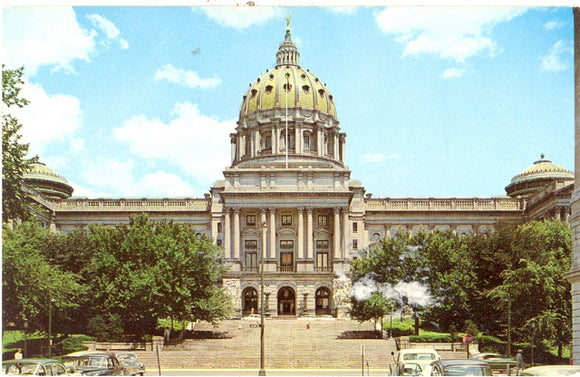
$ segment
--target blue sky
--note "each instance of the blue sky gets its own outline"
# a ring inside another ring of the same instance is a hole
[[[512,177],[531,165],[544,153],[555,163],[570,170],[574,168],[573,21],[570,7],[452,7],[145,7],[4,7],[2,15],[2,55],[8,69],[25,65],[26,83],[22,95],[32,102],[20,111],[10,110],[23,123],[23,141],[30,143],[30,152],[69,180],[78,197],[202,197],[230,163],[229,134],[233,132],[246,87],[276,62],[275,54],[284,37],[285,19],[292,11],[291,30],[301,56],[301,64],[325,82],[335,98],[341,130],[347,133],[346,161],[353,174],[374,197],[486,197],[503,195]]]

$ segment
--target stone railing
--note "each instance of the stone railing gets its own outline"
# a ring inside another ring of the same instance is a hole
[[[53,203],[52,207],[59,211],[96,211],[100,212],[113,211],[149,211],[153,212],[158,211],[208,211],[210,206],[210,201],[206,199],[192,199],[188,198],[184,199],[98,199],[78,199],[74,198],[60,201]]]
[[[507,198],[410,198],[378,198],[376,199],[367,199],[367,208],[372,211],[468,211],[520,211],[524,209],[521,201],[517,199]]]

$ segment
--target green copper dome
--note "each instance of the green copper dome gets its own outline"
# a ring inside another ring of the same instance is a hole
[[[68,198],[72,195],[73,189],[65,178],[55,172],[43,163],[38,162],[31,165],[31,170],[24,174],[24,183],[40,192],[49,199],[64,199]]]
[[[555,181],[575,181],[574,173],[560,166],[553,163],[549,160],[545,159],[545,155],[542,154],[540,160],[533,162],[535,163],[511,179],[511,183],[505,188],[508,195],[514,197],[528,196],[532,194],[536,191],[540,190]]]
[[[285,39],[280,45],[277,55],[277,63],[275,67],[263,73],[257,80],[250,84],[242,103],[240,117],[241,118],[260,110],[267,110],[277,108],[294,108],[299,107],[303,109],[318,111],[336,118],[336,110],[332,94],[321,80],[307,69],[302,68],[299,64],[299,54],[296,47],[290,36],[290,30],[286,29]]]

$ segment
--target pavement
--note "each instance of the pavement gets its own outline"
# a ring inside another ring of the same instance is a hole
[[[265,375],[268,376],[357,376],[386,376],[390,372],[386,369],[369,369],[365,368],[364,373],[362,369],[265,369]],[[227,369],[223,368],[201,369],[184,369],[178,368],[166,369],[162,369],[160,375],[158,369],[147,368],[146,376],[234,376],[259,376],[259,369]]]

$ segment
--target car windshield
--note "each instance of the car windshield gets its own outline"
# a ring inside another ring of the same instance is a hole
[[[38,369],[40,373],[44,372],[44,368],[37,363],[28,362],[19,362],[15,363],[10,363],[3,366],[3,373],[10,375],[35,375]]]
[[[403,360],[435,360],[435,355],[431,353],[410,353],[408,354],[404,354],[403,356]]]
[[[488,368],[480,366],[454,366],[445,368],[444,373],[445,376],[491,376],[492,374]]]
[[[98,356],[82,356],[80,357],[76,357],[74,361],[75,364],[80,367],[102,368],[106,368],[108,366],[107,359],[106,357]]]

